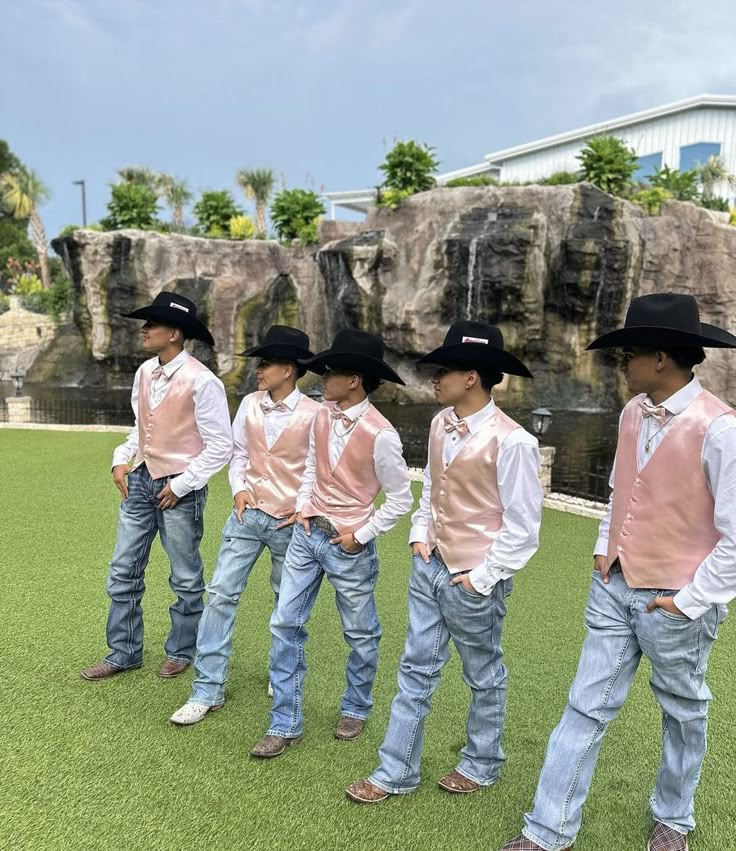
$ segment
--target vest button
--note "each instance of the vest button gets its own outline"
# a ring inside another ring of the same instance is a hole
[[[633,520],[634,518],[635,517],[631,514],[627,514],[626,517],[627,520]]]
[[[634,496],[632,498],[633,503],[634,502],[638,502],[639,500],[640,499]]]
[[[271,456],[271,452],[269,450],[266,454],[267,456]]]
[[[622,536],[628,536],[628,531],[624,530],[621,531]]]
[[[444,490],[440,490],[440,495],[444,496],[445,495],[445,491]]]
[[[623,550],[622,546],[618,545],[616,548],[618,552],[622,552]]]
[[[636,477],[635,482],[637,485],[641,484],[641,479]]]
[[[447,478],[448,477],[444,474],[441,476],[442,480],[446,480]]]

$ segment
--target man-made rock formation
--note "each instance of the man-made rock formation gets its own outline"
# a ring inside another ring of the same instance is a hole
[[[160,289],[176,289],[197,301],[216,339],[218,369],[231,390],[245,390],[250,377],[237,353],[259,339],[268,325],[276,321],[300,323],[311,335],[315,350],[325,347],[336,330],[349,324],[383,334],[388,358],[407,380],[408,392],[385,388],[397,398],[430,400],[428,381],[413,368],[416,357],[439,344],[449,323],[469,316],[500,324],[510,349],[528,363],[535,375],[534,383],[512,378],[499,395],[515,402],[569,407],[618,405],[623,389],[611,355],[584,351],[590,339],[621,324],[631,296],[668,289],[697,295],[704,319],[731,329],[736,325],[736,231],[719,216],[689,204],[666,203],[659,217],[646,217],[639,208],[584,185],[555,187],[444,188],[414,196],[393,211],[375,210],[363,225],[324,223],[322,246],[287,248],[265,241],[234,242],[132,231],[105,233],[82,231],[54,244],[70,270],[78,297],[75,318],[93,359],[105,367],[104,373],[116,383],[129,377],[142,356],[137,343],[138,323],[122,319],[120,314],[151,300]],[[712,351],[700,371],[710,389],[729,398],[736,398],[736,369],[728,369],[736,355]]]

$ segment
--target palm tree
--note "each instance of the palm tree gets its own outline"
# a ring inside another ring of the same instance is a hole
[[[172,209],[173,223],[177,229],[182,230],[184,225],[183,216],[183,209],[191,200],[193,195],[184,180],[179,180],[173,176],[165,173],[156,175],[154,188],[167,205]]]
[[[31,237],[38,255],[42,282],[44,287],[50,287],[51,281],[48,258],[46,232],[37,207],[50,197],[50,191],[41,181],[35,171],[22,167],[14,173],[6,172],[0,175],[0,202],[15,219],[30,219]]]
[[[736,186],[736,177],[728,172],[723,156],[714,154],[707,159],[705,163],[698,163],[695,168],[696,173],[702,189],[702,194],[705,199],[713,199],[715,189],[718,184],[725,183],[732,187]]]
[[[275,179],[272,169],[259,168],[261,169],[241,169],[237,174],[235,179],[236,183],[243,191],[247,198],[255,200],[256,210],[256,236],[263,239],[266,235],[266,210],[269,198],[273,190]]]
[[[145,186],[156,191],[157,174],[152,170],[143,166],[128,166],[118,169],[117,173],[123,182],[131,183]]]

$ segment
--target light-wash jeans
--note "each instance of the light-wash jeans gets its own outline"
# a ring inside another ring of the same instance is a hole
[[[450,585],[451,574],[443,562],[433,554],[427,564],[420,556],[414,556],[409,588],[409,622],[405,646],[398,673],[399,691],[392,703],[387,733],[379,751],[380,765],[370,778],[375,785],[392,794],[412,792],[419,786],[425,719],[430,710],[433,693],[439,684],[441,670],[449,658],[449,641],[451,637],[462,661],[464,681],[471,690],[471,704],[466,726],[467,738],[456,771],[482,785],[492,784],[498,779],[504,760],[501,742],[505,719],[507,674],[500,642],[506,607],[505,599],[511,591],[511,580],[500,580],[488,596],[468,592],[462,584]]]
[[[157,494],[165,487],[170,478],[152,479],[144,464],[128,475],[128,497],[120,504],[118,533],[114,553],[109,566],[107,589],[111,602],[107,623],[107,642],[111,651],[105,660],[119,669],[140,666],[143,659],[143,618],[141,602],[145,589],[145,571],[154,539],[158,532],[163,547],[169,558],[171,571],[169,583],[177,601],[170,607],[171,627],[164,649],[167,659],[190,662],[194,656],[198,626],[203,607],[203,565],[198,548],[204,531],[203,515],[207,496],[207,487],[188,493],[171,509],[159,510]]]
[[[335,590],[337,606],[342,623],[344,638],[350,647],[346,675],[347,685],[341,701],[341,715],[366,720],[372,706],[372,688],[378,661],[378,646],[381,634],[374,596],[379,567],[375,541],[371,541],[357,553],[349,553],[338,544],[329,544],[329,536],[312,524],[309,537],[300,524],[296,524],[284,564],[278,605],[271,619],[272,644],[270,677],[274,693],[268,734],[289,737],[299,736],[303,730],[302,692],[307,671],[304,647],[308,636],[305,627],[325,575]]]
[[[222,541],[213,578],[207,586],[207,602],[199,626],[195,672],[191,701],[209,706],[224,703],[228,665],[232,650],[232,639],[237,608],[252,569],[265,548],[269,550],[272,564],[270,580],[276,604],[278,600],[283,561],[291,539],[293,526],[278,527],[285,518],[276,518],[258,509],[248,508],[239,523],[234,509],[223,528]]]
[[[711,694],[705,682],[707,663],[718,625],[726,616],[726,608],[715,606],[695,620],[674,615],[659,607],[649,614],[644,609],[656,594],[674,595],[672,590],[629,589],[621,572],[613,572],[607,585],[595,571],[585,614],[587,634],[564,715],[550,739],[532,811],[526,814],[524,834],[545,849],[555,851],[573,844],[581,826],[582,814],[605,731],[624,703],[643,654],[652,662],[651,688],[662,710],[662,760],[650,803],[653,818],[684,834],[695,828],[693,801],[706,748],[707,712]]]

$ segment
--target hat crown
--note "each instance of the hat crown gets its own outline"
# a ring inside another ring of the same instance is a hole
[[[346,353],[364,355],[382,361],[384,356],[384,347],[383,340],[375,334],[355,329],[344,329],[337,332],[329,351],[337,353]]]
[[[309,336],[301,330],[290,326],[280,325],[272,325],[266,333],[260,347],[277,345],[286,346],[291,346],[305,349],[309,349]]]
[[[197,312],[196,304],[184,296],[174,293],[166,291],[162,291],[155,297],[151,307],[160,307],[177,310],[191,318],[196,318]]]
[[[694,334],[701,334],[701,325],[698,304],[694,297],[690,295],[666,292],[646,295],[633,299],[628,309],[624,325],[625,328],[645,327],[673,329]]]
[[[503,335],[499,327],[481,321],[469,320],[459,320],[452,324],[446,334],[443,346],[447,346],[471,343],[472,344],[488,345],[494,348],[504,350],[504,344]]]

